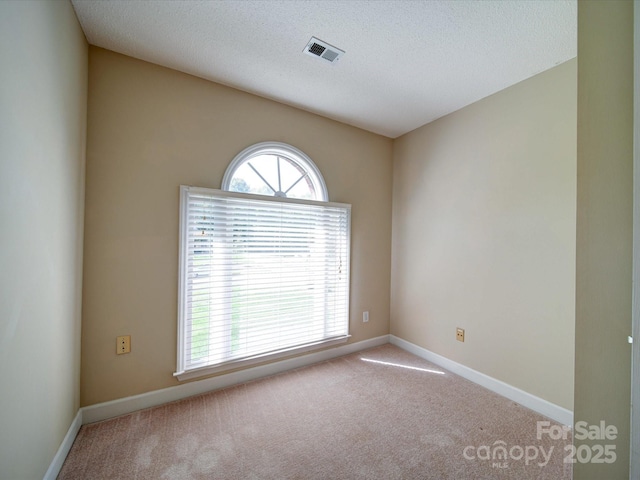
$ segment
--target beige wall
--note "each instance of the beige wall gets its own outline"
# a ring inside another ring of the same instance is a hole
[[[82,405],[88,405],[175,385],[176,350],[179,184],[219,188],[226,167],[238,152],[256,142],[272,140],[292,144],[310,156],[324,175],[331,201],[352,203],[352,247],[351,332],[353,342],[389,333],[392,140],[191,76],[97,48],[90,47],[89,95],[82,360]],[[115,356],[115,336],[132,334],[132,354]],[[362,310],[370,310],[370,323],[361,323]]]
[[[70,2],[2,2],[0,6],[0,379],[0,479],[42,479],[79,408],[81,275],[87,80],[87,46]]]
[[[596,424],[603,420],[618,427],[619,435],[615,442],[592,442],[616,445],[617,461],[612,464],[576,464],[575,480],[596,479],[627,479],[629,470],[629,444],[631,349],[626,337],[631,334],[631,301],[633,161],[633,3],[611,1],[606,2],[580,2],[578,7],[578,147],[576,325],[575,420]]]
[[[576,60],[572,60],[418,129],[394,141],[393,228],[391,333],[464,365],[568,409],[573,407],[576,173]],[[456,326],[467,330],[464,344],[455,340]]]
[[[394,141],[222,86],[96,48],[90,54],[90,114],[82,369],[82,398],[80,402],[80,294],[82,255],[87,46],[69,2],[10,2],[0,2],[0,234],[0,370],[4,386],[0,401],[0,478],[41,478],[81,403],[85,405],[174,385],[175,358],[178,184],[218,187],[227,163],[243,147],[262,140],[288,141],[311,156],[325,175],[332,201],[353,203],[352,314],[353,342],[389,332],[389,289],[394,334],[565,407],[573,407],[574,310],[567,302],[575,291],[575,418],[593,423],[603,420],[618,426],[617,461],[614,465],[576,465],[575,479],[627,478],[630,353],[626,340],[631,328],[632,2],[580,2],[579,11],[577,246],[576,241],[575,61],[571,61],[419,129]],[[115,357],[115,335],[133,334],[133,353]],[[393,158],[393,268],[390,274],[391,163]],[[467,329],[465,344],[454,341],[455,326]],[[371,311],[371,323],[360,324],[361,311]]]

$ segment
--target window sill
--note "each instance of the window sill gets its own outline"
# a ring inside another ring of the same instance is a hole
[[[346,343],[351,335],[346,335],[333,338],[280,351],[226,362],[219,364],[208,366],[177,372],[173,374],[179,381],[183,381],[214,374],[237,369],[286,357],[316,350],[330,346]]]

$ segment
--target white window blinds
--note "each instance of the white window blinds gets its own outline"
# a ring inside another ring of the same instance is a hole
[[[186,372],[264,356],[341,338],[348,336],[349,284],[350,205],[253,196],[208,189],[181,186],[181,214],[178,377]]]

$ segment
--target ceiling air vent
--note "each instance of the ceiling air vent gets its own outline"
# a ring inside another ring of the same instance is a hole
[[[312,37],[305,48],[304,53],[311,56],[321,58],[331,63],[336,63],[345,52],[322,41],[314,37]]]

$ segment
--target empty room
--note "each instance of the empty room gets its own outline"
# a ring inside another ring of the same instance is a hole
[[[633,226],[640,225],[640,209],[634,196],[634,138],[638,80],[634,76],[634,33],[640,14],[635,1],[515,0],[189,0],[7,0],[0,2],[0,250],[0,479],[502,479],[640,479],[640,416],[630,407],[640,388],[632,368],[640,356],[632,278],[638,278]]]

